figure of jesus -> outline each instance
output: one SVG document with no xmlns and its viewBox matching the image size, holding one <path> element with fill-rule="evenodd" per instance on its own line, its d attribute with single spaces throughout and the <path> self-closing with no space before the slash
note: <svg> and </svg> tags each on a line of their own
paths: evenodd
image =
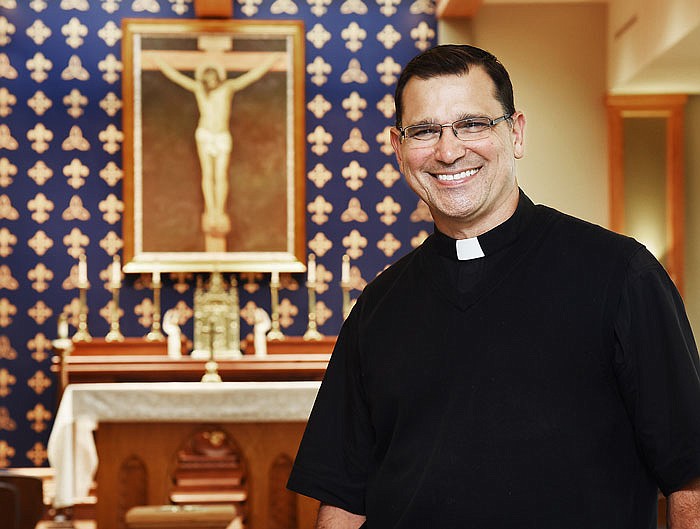
<svg viewBox="0 0 700 529">
<path fill-rule="evenodd" d="M 155 62 L 161 71 L 168 79 L 194 94 L 199 109 L 199 119 L 195 133 L 195 141 L 201 168 L 201 184 L 204 201 L 204 211 L 202 215 L 202 230 L 206 236 L 206 251 L 225 251 L 225 236 L 230 230 L 230 220 L 226 212 L 226 205 L 229 190 L 228 171 L 233 142 L 229 124 L 234 95 L 263 77 L 280 58 L 281 53 L 272 53 L 262 62 L 245 73 L 235 78 L 227 79 L 224 67 L 216 62 L 204 62 L 196 67 L 193 78 L 180 72 L 159 57 L 155 57 Z"/>
</svg>

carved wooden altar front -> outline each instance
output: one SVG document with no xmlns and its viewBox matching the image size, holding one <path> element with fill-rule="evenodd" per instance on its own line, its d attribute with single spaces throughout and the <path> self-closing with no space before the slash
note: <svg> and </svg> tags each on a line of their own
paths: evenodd
<svg viewBox="0 0 700 529">
<path fill-rule="evenodd" d="M 224 503 L 237 505 L 242 509 L 245 529 L 299 529 L 313 527 L 318 507 L 315 501 L 293 493 L 285 488 L 295 454 L 304 429 L 304 422 L 246 423 L 222 423 L 207 425 L 193 422 L 115 423 L 105 422 L 100 424 L 96 437 L 97 453 L 101 455 L 96 481 L 98 490 L 97 517 L 97 529 L 126 529 L 124 516 L 131 507 L 145 505 Z M 204 487 L 210 492 L 197 494 L 191 487 L 186 494 L 177 481 L 177 455 L 183 444 L 199 433 L 221 430 L 238 444 L 245 457 L 247 490 L 243 491 L 224 484 Z"/>
<path fill-rule="evenodd" d="M 290 529 L 312 526 L 318 503 L 287 491 L 285 487 L 319 381 L 323 378 L 335 338 L 312 342 L 288 336 L 282 341 L 268 343 L 266 356 L 245 353 L 238 359 L 217 361 L 217 370 L 224 383 L 200 383 L 207 361 L 189 357 L 170 358 L 163 343 L 128 337 L 124 342 L 107 342 L 98 338 L 90 342 L 69 343 L 55 355 L 53 369 L 60 375 L 60 405 L 49 444 L 50 464 L 56 469 L 59 507 L 72 507 L 87 495 L 95 468 L 97 529 L 126 529 L 125 514 L 133 506 L 147 505 L 233 503 L 243 515 L 246 529 Z M 211 436 L 225 438 L 229 452 L 212 456 L 212 448 L 197 454 L 195 439 Z M 287 393 L 296 384 L 316 384 L 304 390 L 302 411 L 286 408 L 298 398 Z M 251 384 L 259 395 L 241 400 L 241 390 L 248 391 Z M 164 387 L 170 392 L 166 397 L 161 394 Z"/>
<path fill-rule="evenodd" d="M 97 494 L 96 518 L 98 529 L 126 529 L 125 514 L 133 506 L 180 504 L 233 504 L 244 519 L 246 529 L 293 529 L 312 526 L 318 503 L 285 490 L 286 481 L 320 382 L 310 381 L 290 382 L 158 383 L 72 384 L 67 387 L 60 405 L 48 444 L 49 461 L 55 470 L 55 508 L 68 508 L 87 495 L 95 479 Z"/>
</svg>

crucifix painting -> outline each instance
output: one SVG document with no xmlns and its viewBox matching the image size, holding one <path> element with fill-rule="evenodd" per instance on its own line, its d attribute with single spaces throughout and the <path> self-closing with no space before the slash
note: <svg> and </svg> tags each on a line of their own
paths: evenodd
<svg viewBox="0 0 700 529">
<path fill-rule="evenodd" d="M 140 25 L 137 20 L 126 23 L 131 29 L 126 56 L 131 75 L 125 74 L 125 99 L 133 89 L 132 106 L 126 107 L 126 134 L 133 133 L 125 152 L 126 192 L 133 184 L 133 202 L 125 232 L 132 271 L 148 269 L 147 262 L 171 263 L 173 269 L 263 270 L 271 268 L 303 269 L 303 116 L 303 58 L 298 47 L 304 45 L 299 25 L 275 23 L 250 26 L 241 21 L 191 21 L 192 27 L 182 32 L 180 24 L 155 23 Z"/>
<path fill-rule="evenodd" d="M 230 219 L 226 211 L 229 189 L 229 165 L 233 144 L 233 139 L 229 126 L 232 113 L 232 105 L 235 94 L 261 78 L 273 67 L 274 63 L 285 57 L 281 54 L 269 53 L 260 63 L 238 77 L 228 78 L 224 67 L 213 58 L 208 58 L 194 67 L 194 78 L 182 73 L 156 55 L 155 62 L 166 77 L 195 96 L 199 113 L 199 118 L 194 137 L 201 170 L 201 181 L 204 209 L 201 219 L 201 228 L 205 238 L 205 251 L 226 251 L 226 236 L 231 229 Z"/>
</svg>

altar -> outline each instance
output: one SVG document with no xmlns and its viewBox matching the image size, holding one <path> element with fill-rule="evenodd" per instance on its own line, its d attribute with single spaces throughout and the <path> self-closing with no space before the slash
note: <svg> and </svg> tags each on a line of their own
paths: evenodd
<svg viewBox="0 0 700 529">
<path fill-rule="evenodd" d="M 66 507 L 87 496 L 94 480 L 97 484 L 97 529 L 123 529 L 125 511 L 136 505 L 159 505 L 169 503 L 173 497 L 173 474 L 177 456 L 190 438 L 201 433 L 216 432 L 231 439 L 245 462 L 247 490 L 246 502 L 246 529 L 312 527 L 318 503 L 287 491 L 284 485 L 320 384 L 316 381 L 227 382 L 217 383 L 173 382 L 70 384 L 64 391 L 48 444 L 49 461 L 55 472 L 55 507 Z"/>
</svg>

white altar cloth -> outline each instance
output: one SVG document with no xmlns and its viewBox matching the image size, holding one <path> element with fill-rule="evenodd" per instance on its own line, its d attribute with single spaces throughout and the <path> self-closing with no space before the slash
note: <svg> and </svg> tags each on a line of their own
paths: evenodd
<svg viewBox="0 0 700 529">
<path fill-rule="evenodd" d="M 55 491 L 54 508 L 69 507 L 88 495 L 98 463 L 93 434 L 101 421 L 120 422 L 282 422 L 307 420 L 320 385 L 319 381 L 296 381 L 292 382 L 238 382 L 202 383 L 192 382 L 75 384 L 65 388 L 49 439 L 47 450 L 50 465 L 55 469 Z"/>
</svg>

